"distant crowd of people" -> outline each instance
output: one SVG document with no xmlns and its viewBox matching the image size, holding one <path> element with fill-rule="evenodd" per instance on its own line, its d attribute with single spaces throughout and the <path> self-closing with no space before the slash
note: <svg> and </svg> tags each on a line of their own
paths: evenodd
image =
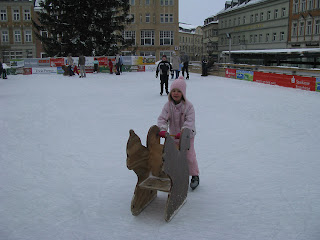
<svg viewBox="0 0 320 240">
<path fill-rule="evenodd" d="M 74 63 L 74 59 L 72 58 L 72 54 L 69 54 L 67 58 L 66 63 L 67 68 L 65 68 L 65 75 L 67 75 L 72 76 L 76 74 L 81 78 L 85 78 L 86 76 L 85 67 L 86 59 L 84 55 L 82 53 L 79 57 L 78 66 L 76 65 Z M 118 54 L 116 56 L 116 75 L 120 75 L 122 72 L 123 60 L 122 55 Z M 99 62 L 97 58 L 94 58 L 93 65 L 94 65 L 93 69 L 93 73 L 98 73 L 99 71 Z M 112 61 L 110 58 L 108 61 L 108 65 L 110 74 L 113 74 L 113 70 L 114 66 Z M 80 68 L 80 74 L 78 68 L 78 67 Z"/>
</svg>

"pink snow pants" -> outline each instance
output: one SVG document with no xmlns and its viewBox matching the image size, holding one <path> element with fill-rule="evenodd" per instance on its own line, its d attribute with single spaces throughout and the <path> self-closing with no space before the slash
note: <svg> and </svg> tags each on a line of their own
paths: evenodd
<svg viewBox="0 0 320 240">
<path fill-rule="evenodd" d="M 199 174 L 198 162 L 197 162 L 195 150 L 194 145 L 194 138 L 191 138 L 190 141 L 190 148 L 187 152 L 186 157 L 188 162 L 189 174 L 191 176 L 198 176 Z M 179 144 L 179 140 L 176 139 L 175 141 L 178 146 Z"/>
</svg>

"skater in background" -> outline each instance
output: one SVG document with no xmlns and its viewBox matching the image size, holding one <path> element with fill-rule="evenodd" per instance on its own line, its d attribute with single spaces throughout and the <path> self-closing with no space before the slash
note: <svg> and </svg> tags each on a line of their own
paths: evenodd
<svg viewBox="0 0 320 240">
<path fill-rule="evenodd" d="M 194 138 L 196 134 L 195 123 L 195 111 L 192 103 L 187 100 L 186 95 L 186 82 L 184 81 L 184 77 L 181 76 L 173 82 L 170 87 L 170 93 L 168 97 L 168 102 L 164 106 L 158 118 L 157 124 L 160 129 L 159 137 L 165 138 L 166 134 L 169 129 L 169 135 L 174 135 L 178 145 L 182 129 L 186 128 L 190 129 L 190 148 L 187 152 L 187 157 L 189 169 L 189 175 L 192 176 L 190 184 L 191 189 L 195 189 L 199 184 L 199 171 L 198 164 L 194 147 Z"/>
<path fill-rule="evenodd" d="M 202 62 L 202 75 L 200 76 L 208 76 L 207 67 L 208 62 L 205 57 L 204 59 L 203 57 Z"/>
<path fill-rule="evenodd" d="M 189 69 L 188 71 L 189 63 L 189 56 L 184 52 L 183 51 L 180 58 L 183 65 L 182 70 L 182 75 L 185 76 L 184 72 L 186 71 L 187 74 L 186 79 L 189 79 Z"/>
<path fill-rule="evenodd" d="M 97 58 L 94 58 L 93 65 L 94 63 L 94 73 L 98 73 L 99 62 Z"/>
<path fill-rule="evenodd" d="M 79 78 L 83 78 L 86 77 L 85 66 L 85 58 L 82 53 L 79 57 L 79 60 L 78 65 L 80 68 L 80 74 Z"/>
<path fill-rule="evenodd" d="M 122 56 L 119 54 L 117 54 L 116 57 L 116 74 L 119 75 L 121 75 L 119 74 L 123 71 L 121 69 L 123 64 L 122 60 Z"/>
<path fill-rule="evenodd" d="M 177 52 L 173 52 L 173 54 L 171 58 L 172 70 L 173 68 L 172 76 L 172 80 L 174 77 L 174 71 L 176 74 L 175 80 L 176 79 L 179 77 L 180 67 L 181 62 L 180 57 L 175 53 Z"/>
<path fill-rule="evenodd" d="M 169 94 L 168 87 L 168 81 L 170 73 L 171 71 L 172 73 L 172 66 L 167 60 L 167 56 L 165 55 L 162 56 L 162 60 L 158 65 L 156 71 L 156 78 L 158 77 L 159 71 L 160 73 L 160 85 L 161 89 L 160 94 L 161 96 L 163 93 L 163 88 L 165 84 L 165 88 L 167 95 Z"/>
<path fill-rule="evenodd" d="M 71 76 L 75 75 L 73 71 L 72 70 L 72 66 L 73 68 L 74 61 L 72 57 L 72 55 L 70 52 L 68 55 L 66 65 L 67 63 L 69 74 L 69 76 Z"/>
<path fill-rule="evenodd" d="M 113 64 L 110 58 L 108 63 L 110 74 L 113 74 Z"/>
</svg>

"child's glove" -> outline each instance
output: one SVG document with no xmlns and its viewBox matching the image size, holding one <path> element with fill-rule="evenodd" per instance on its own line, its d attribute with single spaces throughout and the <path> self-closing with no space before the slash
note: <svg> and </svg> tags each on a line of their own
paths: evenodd
<svg viewBox="0 0 320 240">
<path fill-rule="evenodd" d="M 180 139 L 181 133 L 179 133 L 175 135 L 175 139 Z"/>
<path fill-rule="evenodd" d="M 166 137 L 166 133 L 168 132 L 165 131 L 161 131 L 160 130 L 159 135 L 161 138 L 165 138 Z"/>
</svg>

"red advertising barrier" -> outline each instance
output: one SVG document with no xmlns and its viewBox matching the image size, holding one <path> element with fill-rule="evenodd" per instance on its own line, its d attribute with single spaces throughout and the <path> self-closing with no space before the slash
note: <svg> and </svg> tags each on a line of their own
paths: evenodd
<svg viewBox="0 0 320 240">
<path fill-rule="evenodd" d="M 225 77 L 230 78 L 234 78 L 235 80 L 236 76 L 236 69 L 231 69 L 227 68 L 225 71 Z"/>
<path fill-rule="evenodd" d="M 316 82 L 316 78 L 291 75 L 280 74 L 270 73 L 258 72 L 254 72 L 254 74 L 253 81 L 266 84 L 275 85 L 286 87 L 295 88 L 312 91 L 315 91 Z"/>
<path fill-rule="evenodd" d="M 64 65 L 65 65 L 64 60 L 64 58 L 50 58 L 50 67 L 60 67 Z"/>
<path fill-rule="evenodd" d="M 23 75 L 31 75 L 32 73 L 32 68 L 23 68 Z"/>
<path fill-rule="evenodd" d="M 99 62 L 99 66 L 108 66 L 108 58 L 106 57 L 97 57 L 97 59 Z"/>
</svg>

